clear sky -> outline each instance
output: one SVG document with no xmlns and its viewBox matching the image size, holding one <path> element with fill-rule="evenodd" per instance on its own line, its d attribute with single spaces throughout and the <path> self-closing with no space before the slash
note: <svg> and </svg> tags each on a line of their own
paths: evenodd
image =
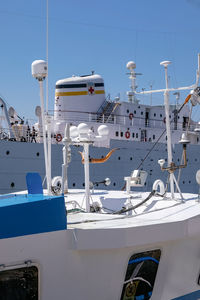
<svg viewBox="0 0 200 300">
<path fill-rule="evenodd" d="M 197 55 L 200 50 L 200 0 L 100 0 L 49 0 L 49 108 L 53 109 L 55 83 L 60 79 L 75 75 L 89 74 L 93 70 L 104 77 L 106 93 L 110 93 L 112 98 L 120 94 L 121 100 L 125 100 L 125 96 L 130 84 L 126 72 L 126 63 L 130 60 L 135 60 L 137 67 L 136 71 L 142 73 L 137 82 L 139 87 L 148 89 L 152 83 L 154 89 L 165 87 L 163 68 L 159 65 L 162 60 L 171 60 L 173 64 L 169 66 L 170 86 L 175 87 L 194 83 L 197 64 Z M 31 77 L 31 63 L 36 59 L 46 59 L 46 0 L 0 0 L 0 94 L 9 105 L 13 106 L 21 117 L 34 117 L 35 106 L 39 104 L 39 88 L 36 80 Z M 153 99 L 153 104 L 160 104 L 164 101 L 162 95 L 156 95 Z M 150 103 L 150 96 L 145 98 L 141 97 L 141 102 Z M 171 103 L 175 98 L 171 96 Z"/>
</svg>

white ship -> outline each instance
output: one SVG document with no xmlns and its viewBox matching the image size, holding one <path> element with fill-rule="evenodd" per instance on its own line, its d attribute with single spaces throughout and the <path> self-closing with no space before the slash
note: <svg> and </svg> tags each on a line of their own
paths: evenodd
<svg viewBox="0 0 200 300">
<path fill-rule="evenodd" d="M 146 178 L 146 171 L 135 170 L 131 176 L 126 177 L 126 191 L 104 191 L 99 190 L 91 191 L 89 182 L 90 178 L 89 173 L 90 166 L 89 151 L 89 146 L 96 142 L 106 141 L 110 135 L 107 125 L 100 125 L 97 130 L 99 134 L 92 134 L 91 130 L 87 124 L 81 123 L 77 127 L 66 124 L 63 142 L 63 155 L 61 195 L 52 197 L 48 182 L 48 191 L 44 194 L 41 177 L 36 173 L 27 173 L 27 183 L 28 191 L 16 194 L 2 195 L 0 201 L 0 290 L 1 299 L 14 300 L 22 299 L 45 300 L 64 299 L 99 300 L 187 300 L 191 299 L 198 300 L 200 296 L 200 270 L 199 257 L 200 235 L 199 231 L 200 223 L 200 195 L 192 193 L 182 193 L 175 175 L 175 170 L 186 166 L 186 147 L 189 142 L 185 131 L 182 136 L 180 142 L 183 152 L 183 164 L 174 163 L 171 141 L 169 102 L 168 94 L 169 89 L 166 85 L 165 94 L 165 100 L 168 164 L 165 163 L 164 152 L 158 162 L 160 171 L 168 173 L 170 189 L 167 193 L 167 182 L 159 179 L 155 181 L 148 192 L 130 192 L 131 187 L 143 186 Z M 71 144 L 80 145 L 83 149 L 85 190 L 71 189 L 65 194 L 66 173 L 69 161 Z M 194 85 L 193 94 L 189 97 L 193 105 L 200 103 L 200 98 Z M 200 185 L 200 169 L 196 174 L 196 186 Z M 45 167 L 49 157 L 49 149 L 45 153 Z M 166 71 L 169 62 L 163 62 Z M 174 186 L 177 186 L 178 193 L 174 193 Z"/>
<path fill-rule="evenodd" d="M 127 95 L 127 101 L 121 102 L 119 98 L 112 100 L 106 96 L 103 78 L 99 75 L 95 74 L 83 76 L 73 76 L 56 82 L 54 112 L 52 116 L 48 115 L 51 125 L 52 161 L 52 178 L 61 173 L 62 155 L 62 141 L 66 121 L 72 126 L 82 122 L 87 123 L 92 133 L 96 134 L 99 125 L 104 124 L 108 126 L 111 140 L 100 144 L 96 141 L 90 151 L 91 164 L 90 168 L 91 180 L 96 187 L 114 189 L 122 189 L 124 185 L 124 177 L 135 169 L 145 170 L 149 174 L 144 187 L 148 191 L 158 176 L 159 168 L 156 162 L 159 156 L 167 160 L 167 150 L 165 124 L 166 119 L 164 105 L 149 105 L 141 104 L 139 100 L 141 96 L 136 88 L 135 62 L 128 62 L 127 67 L 130 72 L 131 88 Z M 0 151 L 0 193 L 16 192 L 25 188 L 25 173 L 38 171 L 44 180 L 45 174 L 41 109 L 38 105 L 36 109 L 38 121 L 34 126 L 36 130 L 31 137 L 32 125 L 30 124 L 30 132 L 24 121 L 20 119 L 13 108 L 7 109 L 5 103 L 1 98 L 2 114 L 1 118 Z M 178 143 L 184 130 L 190 142 L 188 146 L 187 170 L 177 171 L 177 176 L 181 189 L 188 192 L 197 192 L 195 176 L 200 164 L 199 149 L 200 145 L 198 123 L 191 120 L 191 110 L 188 104 L 181 106 L 185 99 L 178 101 L 179 95 L 182 89 L 170 89 L 176 93 L 177 100 L 175 105 L 170 105 L 169 117 L 171 121 L 172 139 L 174 162 L 179 164 L 182 160 L 182 146 Z M 83 152 L 81 147 L 72 146 L 72 161 L 68 168 L 69 176 L 69 188 L 82 188 L 84 184 L 82 158 L 79 152 Z M 105 178 L 110 178 L 111 182 L 109 187 L 104 186 Z M 166 174 L 162 173 L 161 179 L 165 180 Z M 193 85 L 186 88 L 191 90 Z M 102 158 L 103 163 L 98 163 Z M 114 149 L 112 156 L 110 151 Z M 109 159 L 105 158 L 108 153 Z"/>
</svg>

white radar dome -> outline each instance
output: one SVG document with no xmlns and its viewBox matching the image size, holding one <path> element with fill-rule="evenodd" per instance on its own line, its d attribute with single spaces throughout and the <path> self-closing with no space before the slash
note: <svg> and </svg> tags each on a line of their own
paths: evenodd
<svg viewBox="0 0 200 300">
<path fill-rule="evenodd" d="M 196 180 L 199 185 L 200 185 L 200 171 L 199 169 L 196 173 Z"/>
<path fill-rule="evenodd" d="M 71 126 L 70 129 L 70 136 L 71 138 L 75 138 L 78 137 L 78 130 L 76 126 Z"/>
<path fill-rule="evenodd" d="M 32 76 L 37 79 L 40 80 L 44 79 L 47 75 L 47 63 L 43 60 L 36 60 L 32 63 L 31 68 L 32 72 Z"/>
<path fill-rule="evenodd" d="M 87 124 L 83 123 L 82 123 L 80 124 L 79 124 L 77 128 L 78 128 L 79 135 L 80 134 L 88 134 L 89 132 L 89 128 Z"/>
<path fill-rule="evenodd" d="M 136 65 L 134 61 L 129 61 L 126 65 L 127 69 L 132 70 L 130 69 L 135 69 L 136 67 Z"/>
<path fill-rule="evenodd" d="M 104 125 L 100 125 L 97 130 L 99 135 L 102 136 L 108 136 L 109 134 L 109 130 L 108 126 Z"/>
</svg>

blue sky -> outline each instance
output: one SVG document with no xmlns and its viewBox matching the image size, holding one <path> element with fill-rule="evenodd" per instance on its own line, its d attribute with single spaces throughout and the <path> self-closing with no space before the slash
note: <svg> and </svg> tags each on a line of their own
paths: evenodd
<svg viewBox="0 0 200 300">
<path fill-rule="evenodd" d="M 197 55 L 200 50 L 200 0 L 117 0 L 103 0 L 99 1 L 83 0 L 49 0 L 49 107 L 53 110 L 55 81 L 74 75 L 88 74 L 93 70 L 104 77 L 106 93 L 110 93 L 112 98 L 120 93 L 121 100 L 125 100 L 125 94 L 130 85 L 126 72 L 126 63 L 130 60 L 135 60 L 137 67 L 136 71 L 144 74 L 138 78 L 139 88 L 147 88 L 153 83 L 153 88 L 161 88 L 165 86 L 163 69 L 160 65 L 161 60 L 171 60 L 173 64 L 169 66 L 170 86 L 176 87 L 193 83 L 197 66 Z M 37 82 L 31 77 L 31 63 L 36 59 L 46 59 L 46 0 L 8 0 L 0 2 L 0 35 L 1 39 L 0 62 L 0 94 L 7 103 L 15 108 L 20 116 L 29 117 L 34 117 L 35 106 L 39 104 L 39 88 Z M 156 95 L 153 99 L 153 104 L 160 104 L 164 101 L 162 95 Z M 141 98 L 142 103 L 150 103 L 150 97 Z M 173 103 L 175 99 L 172 95 L 171 102 Z"/>
</svg>

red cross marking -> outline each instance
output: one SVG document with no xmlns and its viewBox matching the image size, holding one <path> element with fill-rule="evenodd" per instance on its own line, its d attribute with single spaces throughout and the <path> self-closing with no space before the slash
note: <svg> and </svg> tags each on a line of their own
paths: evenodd
<svg viewBox="0 0 200 300">
<path fill-rule="evenodd" d="M 94 92 L 94 88 L 93 90 L 92 86 L 87 90 L 92 94 Z"/>
</svg>

